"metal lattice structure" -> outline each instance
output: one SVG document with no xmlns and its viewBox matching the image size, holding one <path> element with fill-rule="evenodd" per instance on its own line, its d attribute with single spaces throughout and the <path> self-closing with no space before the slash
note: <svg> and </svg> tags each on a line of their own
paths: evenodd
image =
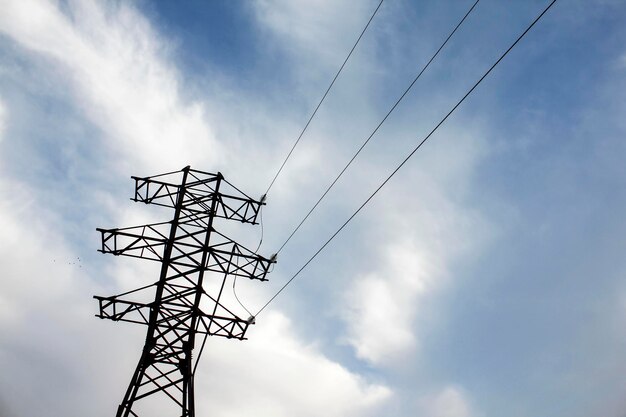
<svg viewBox="0 0 626 417">
<path fill-rule="evenodd" d="M 135 177 L 135 193 L 133 201 L 174 208 L 174 216 L 171 221 L 119 229 L 97 229 L 102 235 L 101 252 L 153 260 L 161 263 L 160 277 L 156 283 L 121 294 L 108 297 L 94 296 L 99 302 L 99 318 L 143 324 L 148 326 L 146 339 L 142 354 L 122 402 L 118 408 L 117 417 L 142 417 L 139 402 L 144 402 L 149 397 L 160 397 L 181 410 L 181 417 L 194 417 L 194 373 L 199 357 L 192 364 L 192 355 L 197 334 L 243 339 L 253 317 L 242 319 L 225 306 L 222 301 L 227 278 L 242 277 L 264 281 L 273 259 L 267 259 L 245 248 L 214 229 L 214 221 L 219 218 L 255 224 L 263 202 L 252 199 L 226 181 L 220 173 L 212 174 L 187 168 L 180 171 L 144 178 Z M 146 303 L 128 300 L 123 297 L 132 293 L 154 291 L 154 301 Z M 217 284 L 215 293 L 209 293 L 204 289 L 209 280 Z"/>
</svg>

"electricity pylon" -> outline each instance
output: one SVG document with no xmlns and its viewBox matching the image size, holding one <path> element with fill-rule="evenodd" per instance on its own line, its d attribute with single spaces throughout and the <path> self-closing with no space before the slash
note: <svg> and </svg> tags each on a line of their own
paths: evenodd
<svg viewBox="0 0 626 417">
<path fill-rule="evenodd" d="M 192 364 L 192 353 L 197 333 L 245 340 L 245 333 L 254 318 L 242 319 L 221 303 L 227 278 L 244 277 L 263 281 L 274 258 L 267 259 L 247 249 L 215 230 L 214 220 L 220 218 L 255 224 L 263 201 L 255 201 L 226 181 L 220 173 L 214 174 L 193 170 L 188 166 L 180 171 L 144 178 L 135 177 L 135 193 L 133 201 L 174 208 L 174 216 L 171 221 L 119 229 L 96 229 L 103 235 L 101 252 L 153 260 L 162 263 L 158 282 L 121 294 L 108 297 L 94 296 L 99 302 L 99 318 L 143 324 L 148 326 L 144 348 L 123 400 L 117 411 L 117 417 L 140 417 L 142 405 L 137 403 L 149 397 L 158 396 L 182 411 L 181 417 L 194 417 L 194 374 L 199 357 Z M 154 302 L 129 301 L 121 297 L 137 292 L 144 292 L 154 290 Z M 209 280 L 216 284 L 214 294 L 205 290 Z"/>
</svg>

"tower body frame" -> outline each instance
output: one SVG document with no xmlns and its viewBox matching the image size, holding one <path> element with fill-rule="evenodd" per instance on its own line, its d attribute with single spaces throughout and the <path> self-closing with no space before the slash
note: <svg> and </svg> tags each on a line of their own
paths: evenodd
<svg viewBox="0 0 626 417">
<path fill-rule="evenodd" d="M 150 397 L 162 397 L 180 409 L 182 417 L 195 417 L 194 376 L 199 356 L 193 360 L 197 334 L 226 337 L 242 340 L 253 318 L 243 319 L 222 303 L 226 281 L 237 276 L 264 281 L 273 261 L 251 251 L 215 230 L 214 223 L 217 218 L 255 224 L 263 203 L 249 197 L 225 180 L 221 173 L 213 174 L 192 169 L 188 166 L 179 171 L 148 177 L 132 177 L 136 183 L 133 201 L 174 208 L 172 221 L 118 229 L 96 229 L 101 232 L 102 242 L 100 252 L 146 259 L 162 263 L 157 282 L 122 294 L 106 297 L 94 296 L 99 302 L 99 318 L 143 324 L 147 326 L 146 340 L 141 355 L 123 399 L 117 410 L 117 417 L 142 417 L 139 404 Z M 154 301 L 148 303 L 128 300 L 126 296 L 132 293 L 154 291 Z M 205 292 L 204 283 L 206 279 L 217 280 L 216 293 Z"/>
</svg>

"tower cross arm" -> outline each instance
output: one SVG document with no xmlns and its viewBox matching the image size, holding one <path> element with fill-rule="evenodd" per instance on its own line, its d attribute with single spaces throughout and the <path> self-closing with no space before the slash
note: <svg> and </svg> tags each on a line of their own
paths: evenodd
<svg viewBox="0 0 626 417">
<path fill-rule="evenodd" d="M 121 321 L 147 325 L 149 322 L 149 318 L 152 307 L 152 303 L 141 303 L 119 299 L 115 296 L 111 297 L 94 296 L 93 298 L 99 301 L 99 313 L 95 316 L 102 319 L 109 319 L 115 321 Z"/>
<path fill-rule="evenodd" d="M 98 300 L 99 306 L 99 313 L 95 315 L 97 318 L 147 325 L 149 324 L 150 313 L 153 307 L 153 303 L 143 303 L 120 299 L 114 296 L 112 297 L 94 296 L 94 299 Z M 210 335 L 244 340 L 246 331 L 253 321 L 249 319 L 243 319 L 231 313 L 227 315 L 209 314 L 199 311 L 198 314 L 199 319 L 197 332 Z"/>
<path fill-rule="evenodd" d="M 270 268 L 271 264 L 276 262 L 274 258 L 268 259 L 246 248 L 217 231 L 213 231 L 214 240 L 211 245 L 208 252 L 207 262 L 205 268 L 210 271 L 224 273 L 233 276 L 238 276 L 265 281 Z"/>
<path fill-rule="evenodd" d="M 102 243 L 100 252 L 146 259 L 160 261 L 162 260 L 162 256 L 163 248 L 167 242 L 167 230 L 169 227 L 169 222 L 164 222 L 133 227 L 108 229 L 99 228 L 95 229 L 101 233 L 101 239 Z"/>
<path fill-rule="evenodd" d="M 209 203 L 215 199 L 217 203 L 211 216 L 248 223 L 257 224 L 257 218 L 260 212 L 261 207 L 265 204 L 262 198 L 258 200 L 252 198 L 226 180 L 221 173 L 213 174 L 195 170 L 190 170 L 189 173 L 190 178 L 186 186 L 185 197 L 183 203 L 183 211 L 198 213 L 207 213 L 211 212 Z"/>
<path fill-rule="evenodd" d="M 180 185 L 159 180 L 154 179 L 150 177 L 139 177 L 134 176 L 130 177 L 135 181 L 135 188 L 134 197 L 130 199 L 136 202 L 142 202 L 146 204 L 151 204 L 173 208 L 176 206 L 177 197 L 180 189 Z"/>
<path fill-rule="evenodd" d="M 251 319 L 243 319 L 236 316 L 228 317 L 212 314 L 201 313 L 199 317 L 199 324 L 197 332 L 207 334 L 213 336 L 218 336 L 242 340 L 246 339 L 245 334 L 249 326 L 255 322 Z"/>
<path fill-rule="evenodd" d="M 135 189 L 133 201 L 175 208 L 178 200 L 178 195 L 184 188 L 184 193 L 181 207 L 182 211 L 196 216 L 207 214 L 216 217 L 248 223 L 256 224 L 261 206 L 265 204 L 261 199 L 257 200 L 250 197 L 242 191 L 224 179 L 223 175 L 218 172 L 217 174 L 196 170 L 187 167 L 182 170 L 160 175 L 145 177 L 131 176 L 135 183 Z M 187 173 L 185 184 L 183 188 L 181 174 Z M 212 213 L 211 202 L 216 199 L 217 203 Z"/>
</svg>

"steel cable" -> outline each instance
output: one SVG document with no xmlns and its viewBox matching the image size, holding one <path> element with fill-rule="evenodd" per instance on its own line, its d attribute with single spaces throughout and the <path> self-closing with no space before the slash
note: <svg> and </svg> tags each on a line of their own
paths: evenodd
<svg viewBox="0 0 626 417">
<path fill-rule="evenodd" d="M 300 141 L 317 112 L 323 102 L 340 74 L 363 36 L 372 21 L 380 8 L 384 0 L 381 0 L 376 8 L 356 41 L 339 69 L 314 110 L 283 162 L 272 180 L 265 193 L 267 195 L 277 179 L 294 150 Z"/>
<path fill-rule="evenodd" d="M 372 199 L 406 163 L 437 130 L 449 117 L 483 81 L 504 58 L 508 54 L 548 11 L 558 0 L 552 0 L 548 5 L 532 22 L 524 31 L 480 78 L 452 108 L 437 124 L 418 144 L 391 173 L 358 208 L 305 263 L 257 312 L 255 318 L 299 275 L 348 224 Z"/>
<path fill-rule="evenodd" d="M 335 178 L 300 222 L 277 251 L 278 254 L 282 250 L 322 201 L 365 147 L 391 114 L 412 88 L 421 76 L 430 65 L 470 14 L 481 0 L 476 1 L 457 24 L 452 31 L 426 64 L 422 68 L 417 75 L 393 105 L 376 127 L 366 139 L 356 152 Z"/>
</svg>

